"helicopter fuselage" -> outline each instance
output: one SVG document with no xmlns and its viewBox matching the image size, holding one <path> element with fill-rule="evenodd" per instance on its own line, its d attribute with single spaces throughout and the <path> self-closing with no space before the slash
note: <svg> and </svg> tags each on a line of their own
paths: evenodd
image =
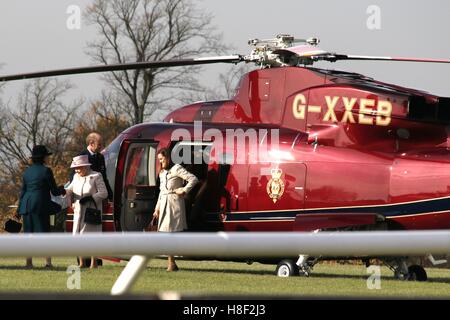
<svg viewBox="0 0 450 320">
<path fill-rule="evenodd" d="M 252 71 L 243 77 L 233 99 L 225 101 L 201 102 L 180 108 L 167 115 L 164 122 L 140 124 L 125 130 L 105 151 L 109 178 L 114 186 L 114 203 L 109 210 L 113 218 L 104 220 L 104 230 L 144 230 L 150 221 L 158 194 L 157 175 L 160 169 L 155 157 L 158 149 L 168 147 L 179 153 L 182 148 L 192 163 L 187 166 L 201 179 L 201 185 L 186 201 L 190 230 L 261 231 L 301 231 L 347 229 L 353 230 L 388 229 L 450 229 L 450 156 L 447 127 L 450 117 L 450 99 L 435 96 L 424 92 L 378 82 L 358 74 L 301 67 L 287 67 Z"/>
</svg>

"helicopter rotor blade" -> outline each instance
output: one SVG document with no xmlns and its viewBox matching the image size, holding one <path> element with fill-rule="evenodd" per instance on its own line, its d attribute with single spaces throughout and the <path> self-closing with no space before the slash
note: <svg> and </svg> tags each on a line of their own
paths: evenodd
<svg viewBox="0 0 450 320">
<path fill-rule="evenodd" d="M 333 54 L 329 54 L 325 55 L 319 55 L 310 57 L 314 60 L 323 60 L 332 62 L 344 60 L 354 60 L 377 61 L 392 61 L 411 62 L 434 63 L 450 63 L 450 60 L 440 59 L 434 59 L 412 58 L 395 57 L 379 56 L 367 56 L 355 55 Z"/>
<path fill-rule="evenodd" d="M 197 65 L 219 63 L 238 63 L 244 61 L 242 56 L 238 55 L 233 55 L 229 56 L 223 56 L 199 58 L 187 59 L 180 59 L 145 62 L 140 62 L 106 65 L 102 65 L 54 70 L 20 74 L 0 76 L 0 82 L 29 79 L 44 77 L 79 74 L 93 73 L 119 71 L 141 69 L 150 69 L 170 67 L 175 67 Z"/>
</svg>

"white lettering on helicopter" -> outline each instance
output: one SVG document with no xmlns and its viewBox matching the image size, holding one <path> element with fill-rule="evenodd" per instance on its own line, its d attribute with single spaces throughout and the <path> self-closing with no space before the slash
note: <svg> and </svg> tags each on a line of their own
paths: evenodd
<svg viewBox="0 0 450 320">
<path fill-rule="evenodd" d="M 371 5 L 367 8 L 366 12 L 369 16 L 366 21 L 366 25 L 369 30 L 380 30 L 381 28 L 381 9 L 379 6 L 375 5 Z"/>
<path fill-rule="evenodd" d="M 389 101 L 383 100 L 365 99 L 363 98 L 359 99 L 359 108 L 358 117 L 355 119 L 353 111 L 354 106 L 358 103 L 358 98 L 354 98 L 334 96 L 325 96 L 325 100 L 327 108 L 322 120 L 328 122 L 355 123 L 368 125 L 387 126 L 391 123 L 392 104 Z M 322 107 L 307 104 L 306 97 L 302 94 L 297 94 L 294 99 L 292 108 L 294 119 L 306 119 L 306 112 L 311 113 L 322 113 Z M 339 120 L 335 112 L 338 102 L 342 99 L 344 107 L 342 118 Z"/>
<path fill-rule="evenodd" d="M 71 5 L 67 8 L 66 13 L 70 15 L 66 21 L 66 25 L 69 30 L 80 30 L 81 28 L 81 10 L 79 6 L 77 5 Z"/>
</svg>

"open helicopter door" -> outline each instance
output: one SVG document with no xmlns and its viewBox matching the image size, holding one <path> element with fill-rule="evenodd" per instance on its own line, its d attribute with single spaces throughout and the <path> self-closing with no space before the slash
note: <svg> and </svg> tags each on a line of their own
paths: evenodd
<svg viewBox="0 0 450 320">
<path fill-rule="evenodd" d="M 204 210 L 208 208 L 208 201 L 207 200 L 211 198 L 211 186 L 208 168 L 210 157 L 211 148 L 213 143 L 210 141 L 173 141 L 171 148 L 172 161 L 181 165 L 188 171 L 196 176 L 198 180 L 198 182 L 190 192 L 184 196 L 186 213 L 186 217 L 188 225 L 188 231 L 197 231 L 201 230 L 205 227 Z"/>
<path fill-rule="evenodd" d="M 128 149 L 126 159 L 123 180 L 122 203 L 123 203 L 120 221 L 122 231 L 141 231 L 145 229 L 151 221 L 152 217 L 158 198 L 159 189 L 157 185 L 156 176 L 156 160 L 157 144 L 153 142 L 140 142 L 136 143 L 131 143 Z"/>
</svg>

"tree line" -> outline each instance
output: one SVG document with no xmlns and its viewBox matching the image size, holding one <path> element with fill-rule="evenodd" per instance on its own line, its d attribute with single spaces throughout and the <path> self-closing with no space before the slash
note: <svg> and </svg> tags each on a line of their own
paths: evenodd
<svg viewBox="0 0 450 320">
<path fill-rule="evenodd" d="M 0 211 L 4 216 L 15 210 L 8 207 L 17 202 L 21 184 L 22 173 L 27 168 L 33 145 L 44 144 L 53 152 L 48 165 L 53 169 L 58 185 L 68 181 L 70 160 L 84 147 L 86 134 L 94 130 L 102 134 L 106 146 L 119 134 L 130 125 L 141 123 L 150 118 L 159 110 L 169 111 L 183 102 L 190 102 L 201 99 L 217 99 L 226 98 L 233 92 L 233 85 L 247 69 L 242 67 L 219 76 L 222 88 L 208 88 L 201 85 L 197 76 L 201 66 L 122 71 L 106 73 L 101 77 L 106 87 L 93 102 L 81 98 L 68 102 L 67 97 L 73 88 L 70 82 L 47 78 L 26 82 L 14 102 L 0 104 Z M 97 28 L 97 38 L 88 44 L 87 53 L 94 64 L 111 64 L 197 57 L 229 53 L 230 47 L 224 44 L 222 37 L 213 24 L 213 16 L 195 5 L 193 0 L 93 0 L 84 13 L 85 20 Z"/>
</svg>

